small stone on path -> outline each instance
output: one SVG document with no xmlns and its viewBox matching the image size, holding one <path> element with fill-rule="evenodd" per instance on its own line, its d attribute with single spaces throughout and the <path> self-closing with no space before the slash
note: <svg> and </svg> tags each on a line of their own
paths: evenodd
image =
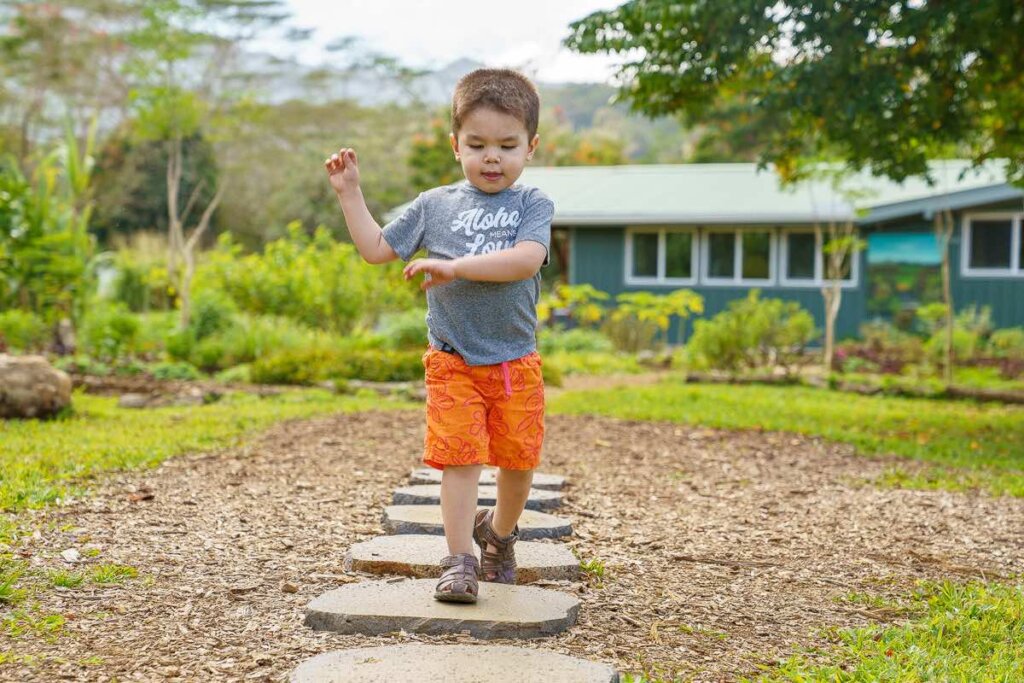
<svg viewBox="0 0 1024 683">
<path fill-rule="evenodd" d="M 392 501 L 393 505 L 437 505 L 440 501 L 440 485 L 417 485 L 400 487 L 394 491 Z M 531 489 L 526 504 L 526 509 L 533 510 L 549 510 L 562 506 L 562 496 L 560 492 L 535 489 Z M 496 503 L 497 487 L 492 485 L 479 485 L 478 490 L 478 505 L 485 506 L 492 506 Z"/>
<path fill-rule="evenodd" d="M 393 683 L 399 681 L 415 681 L 419 683 L 508 683 L 513 671 L 515 683 L 618 683 L 618 673 L 610 666 L 543 650 L 491 645 L 435 645 L 411 643 L 391 646 L 359 648 L 322 654 L 305 661 L 291 674 L 290 683 L 347 683 L 354 680 L 363 683 Z"/>
<path fill-rule="evenodd" d="M 346 569 L 376 574 L 398 574 L 420 578 L 440 577 L 442 570 L 439 564 L 440 559 L 448 554 L 446 540 L 441 536 L 408 534 L 378 537 L 352 545 L 346 558 Z M 567 546 L 561 544 L 521 541 L 515 545 L 517 565 L 516 582 L 522 584 L 542 580 L 572 580 L 577 578 L 579 573 L 579 561 Z"/>
<path fill-rule="evenodd" d="M 580 604 L 577 597 L 563 592 L 535 587 L 480 582 L 479 596 L 475 604 L 446 603 L 434 599 L 436 579 L 414 579 L 393 583 L 386 581 L 363 582 L 334 589 L 314 599 L 307 608 L 305 624 L 313 629 L 348 634 L 375 635 L 403 630 L 409 633 L 450 634 L 465 631 L 475 638 L 532 638 L 556 634 L 575 624 Z"/>
<path fill-rule="evenodd" d="M 565 476 L 535 472 L 532 481 L 532 488 L 547 490 L 560 490 L 564 488 L 566 480 Z M 442 471 L 431 467 L 415 468 L 410 475 L 409 485 L 430 484 L 441 484 Z M 479 480 L 481 484 L 496 484 L 497 468 L 483 468 Z"/>
<path fill-rule="evenodd" d="M 417 534 L 444 535 L 440 505 L 394 505 L 385 507 L 383 521 L 384 530 L 389 534 Z M 524 510 L 519 520 L 520 540 L 533 540 L 543 538 L 557 538 L 573 535 L 572 524 L 569 519 L 531 510 Z"/>
</svg>

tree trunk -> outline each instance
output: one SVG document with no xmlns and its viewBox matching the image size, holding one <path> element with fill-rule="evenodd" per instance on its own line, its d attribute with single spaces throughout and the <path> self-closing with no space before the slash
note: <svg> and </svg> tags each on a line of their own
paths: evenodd
<svg viewBox="0 0 1024 683">
<path fill-rule="evenodd" d="M 826 372 L 831 372 L 833 364 L 835 341 L 835 326 L 841 304 L 842 292 L 840 281 L 829 282 L 822 290 L 825 306 L 825 319 L 824 366 Z"/>
<path fill-rule="evenodd" d="M 195 270 L 195 252 L 202 236 L 206 232 L 213 214 L 220 202 L 226 187 L 226 183 L 222 181 L 210 202 L 204 211 L 195 229 L 183 246 L 182 253 L 185 267 L 179 282 L 180 308 L 180 323 L 181 329 L 185 329 L 190 322 L 191 294 L 191 283 Z"/>
<path fill-rule="evenodd" d="M 943 380 L 948 387 L 953 381 L 953 371 L 954 357 L 953 348 L 954 326 L 954 309 L 951 290 L 949 246 L 953 230 L 953 218 L 951 209 L 944 209 L 936 212 L 934 219 L 934 226 L 941 253 L 941 269 L 943 301 L 945 308 L 945 314 L 944 318 L 945 328 Z"/>
</svg>

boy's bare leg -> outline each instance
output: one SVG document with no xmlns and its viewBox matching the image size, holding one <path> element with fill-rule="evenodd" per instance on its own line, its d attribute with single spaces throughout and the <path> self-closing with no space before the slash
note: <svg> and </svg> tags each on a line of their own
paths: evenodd
<svg viewBox="0 0 1024 683">
<path fill-rule="evenodd" d="M 474 519 L 477 508 L 479 478 L 482 466 L 477 464 L 468 466 L 446 466 L 443 471 L 440 496 L 442 516 L 445 535 L 450 555 L 474 552 L 472 536 Z"/>
<path fill-rule="evenodd" d="M 500 468 L 497 475 L 497 500 L 492 521 L 492 526 L 496 534 L 502 538 L 512 533 L 525 507 L 532 482 L 534 470 L 513 470 Z"/>
</svg>

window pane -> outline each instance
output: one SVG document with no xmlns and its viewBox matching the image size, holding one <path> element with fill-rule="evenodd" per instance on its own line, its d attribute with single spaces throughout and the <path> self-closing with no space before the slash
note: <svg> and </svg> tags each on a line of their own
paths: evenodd
<svg viewBox="0 0 1024 683">
<path fill-rule="evenodd" d="M 666 232 L 666 278 L 691 278 L 691 273 L 693 240 L 691 232 Z"/>
<path fill-rule="evenodd" d="M 1012 222 L 1008 219 L 1003 220 L 977 220 L 971 222 L 970 249 L 970 267 L 980 269 L 1009 269 L 1011 264 Z"/>
<path fill-rule="evenodd" d="M 708 237 L 709 253 L 708 276 L 714 278 L 725 278 L 732 279 L 735 275 L 735 233 L 711 232 Z"/>
<path fill-rule="evenodd" d="M 743 252 L 742 271 L 742 279 L 768 279 L 770 275 L 770 232 L 744 232 L 742 243 Z"/>
<path fill-rule="evenodd" d="M 788 233 L 787 238 L 787 269 L 786 278 L 796 280 L 811 280 L 815 278 L 816 239 L 814 233 Z"/>
<path fill-rule="evenodd" d="M 632 274 L 636 277 L 657 277 L 658 242 L 658 233 L 633 233 L 633 267 Z"/>
</svg>

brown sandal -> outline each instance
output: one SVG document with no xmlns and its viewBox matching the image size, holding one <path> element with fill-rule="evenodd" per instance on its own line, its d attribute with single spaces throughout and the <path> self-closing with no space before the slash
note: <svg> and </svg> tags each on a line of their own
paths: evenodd
<svg viewBox="0 0 1024 683">
<path fill-rule="evenodd" d="M 445 602 L 472 603 L 477 602 L 479 562 L 474 554 L 468 553 L 461 553 L 454 555 L 447 556 L 441 560 L 441 567 L 445 568 L 435 589 L 435 599 Z"/>
<path fill-rule="evenodd" d="M 486 509 L 478 512 L 475 518 L 473 537 L 481 550 L 481 578 L 485 581 L 508 584 L 514 584 L 516 564 L 514 546 L 519 537 L 519 529 L 517 524 L 511 534 L 505 537 L 499 537 L 492 527 L 493 509 Z M 495 547 L 494 551 L 487 550 L 489 544 Z"/>
</svg>

